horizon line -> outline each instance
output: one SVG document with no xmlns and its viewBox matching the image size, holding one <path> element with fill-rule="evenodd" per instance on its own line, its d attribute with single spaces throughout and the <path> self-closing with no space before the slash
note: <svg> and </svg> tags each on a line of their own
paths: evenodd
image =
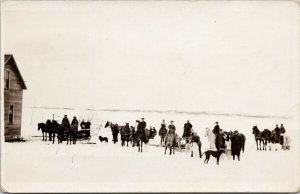
<svg viewBox="0 0 300 194">
<path fill-rule="evenodd" d="M 285 119 L 289 119 L 292 118 L 288 116 L 272 115 L 254 115 L 250 114 L 232 113 L 223 113 L 217 112 L 197 111 L 190 111 L 170 110 L 148 110 L 128 109 L 109 109 L 81 108 L 74 108 L 64 107 L 66 108 L 60 107 L 49 107 L 35 106 L 31 106 L 33 107 L 28 107 L 26 108 L 41 109 L 52 109 L 71 110 L 78 110 L 97 111 L 117 112 L 142 112 L 161 113 L 167 113 L 184 114 L 203 115 L 207 115 L 226 116 L 234 116 L 241 117 L 260 118 L 272 118 Z"/>
</svg>

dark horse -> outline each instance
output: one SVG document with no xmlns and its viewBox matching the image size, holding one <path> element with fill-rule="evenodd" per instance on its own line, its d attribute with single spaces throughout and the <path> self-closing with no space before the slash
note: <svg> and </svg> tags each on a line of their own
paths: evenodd
<svg viewBox="0 0 300 194">
<path fill-rule="evenodd" d="M 74 125 L 70 125 L 69 129 L 68 127 L 67 136 L 67 143 L 68 145 L 70 141 L 70 146 L 73 141 L 73 144 L 76 144 L 77 138 L 78 128 L 78 124 L 72 124 Z"/>
<path fill-rule="evenodd" d="M 266 150 L 268 137 L 268 130 L 260 131 L 257 126 L 253 126 L 252 130 L 253 129 L 252 135 L 253 134 L 254 134 L 257 147 L 257 150 L 261 150 L 261 143 L 263 143 L 263 150 Z M 259 143 L 259 148 L 258 145 L 258 141 Z"/>
<path fill-rule="evenodd" d="M 148 130 L 145 128 L 140 127 L 140 124 L 141 122 L 137 120 L 138 124 L 137 126 L 136 137 L 137 146 L 139 147 L 138 152 L 142 152 L 143 150 L 143 143 L 146 144 L 149 142 L 150 130 Z"/>
<path fill-rule="evenodd" d="M 198 147 L 199 155 L 200 159 L 202 157 L 202 153 L 201 149 L 202 143 L 201 145 L 200 137 L 196 134 L 192 133 L 191 144 L 196 143 Z M 193 156 L 193 151 L 192 149 L 191 156 L 192 158 Z"/>
<path fill-rule="evenodd" d="M 167 134 L 165 140 L 165 153 L 163 154 L 166 154 L 167 149 L 169 146 L 170 152 L 169 154 L 171 155 L 173 150 L 173 154 L 175 154 L 175 147 L 178 143 L 178 139 L 179 139 L 177 134 L 172 132 L 171 132 Z"/>
<path fill-rule="evenodd" d="M 69 132 L 70 125 L 59 124 L 57 121 L 53 120 L 52 122 L 53 130 L 53 144 L 55 140 L 55 134 L 57 134 L 58 142 L 59 143 L 61 143 L 66 139 L 67 135 L 68 130 Z"/>
<path fill-rule="evenodd" d="M 216 133 L 215 136 L 215 146 L 218 152 L 221 148 L 225 148 L 226 147 L 225 144 L 225 137 L 221 134 L 223 133 Z"/>
<path fill-rule="evenodd" d="M 117 141 L 118 143 L 118 134 L 120 131 L 122 127 L 122 126 L 117 125 L 119 124 L 115 124 L 111 123 L 113 122 L 107 121 L 105 125 L 105 129 L 106 128 L 109 126 L 111 128 L 113 139 L 114 145 Z"/>
<path fill-rule="evenodd" d="M 120 131 L 121 139 L 122 142 L 121 143 L 122 147 L 125 146 L 125 142 L 127 142 L 127 148 L 128 146 L 128 142 L 131 141 L 132 141 L 132 133 L 130 128 L 129 123 L 125 123 L 127 124 L 123 127 L 122 126 Z"/>
<path fill-rule="evenodd" d="M 159 144 L 163 145 L 161 144 L 165 142 L 165 138 L 167 134 L 167 131 L 166 126 L 161 126 L 160 130 L 159 131 L 159 135 L 161 138 L 161 143 Z"/>
<path fill-rule="evenodd" d="M 45 125 L 45 123 L 38 123 L 38 130 L 40 130 L 41 129 L 43 137 L 43 141 L 47 141 L 47 132 L 49 135 L 49 141 L 52 141 L 52 124 L 50 120 L 47 120 Z"/>
</svg>

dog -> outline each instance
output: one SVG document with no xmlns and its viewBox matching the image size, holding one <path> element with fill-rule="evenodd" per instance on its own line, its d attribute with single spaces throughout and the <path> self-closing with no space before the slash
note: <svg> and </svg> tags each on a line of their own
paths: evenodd
<svg viewBox="0 0 300 194">
<path fill-rule="evenodd" d="M 108 138 L 106 137 L 99 136 L 99 139 L 101 142 L 104 141 L 107 143 L 108 142 Z"/>
<path fill-rule="evenodd" d="M 225 150 L 222 149 L 218 151 L 210 150 L 205 151 L 201 156 L 202 157 L 205 153 L 206 158 L 205 156 L 204 164 L 206 162 L 207 164 L 210 158 L 210 156 L 212 156 L 216 158 L 217 159 L 217 163 L 219 166 L 219 162 L 220 156 L 224 153 L 225 155 Z"/>
</svg>

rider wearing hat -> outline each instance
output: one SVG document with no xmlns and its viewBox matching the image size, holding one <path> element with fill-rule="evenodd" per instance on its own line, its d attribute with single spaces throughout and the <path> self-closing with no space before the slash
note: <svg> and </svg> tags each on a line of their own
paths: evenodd
<svg viewBox="0 0 300 194">
<path fill-rule="evenodd" d="M 216 124 L 212 132 L 215 134 L 219 133 L 220 132 L 220 128 L 218 124 L 218 122 L 216 122 Z"/>
<path fill-rule="evenodd" d="M 171 133 L 175 134 L 176 128 L 174 124 L 173 125 L 174 121 L 171 121 L 169 126 L 168 127 L 169 129 L 168 134 Z"/>
<path fill-rule="evenodd" d="M 67 116 L 68 115 L 64 115 L 64 118 L 62 120 L 62 124 L 66 125 L 70 125 L 69 120 Z"/>
<path fill-rule="evenodd" d="M 184 124 L 184 132 L 182 137 L 190 137 L 192 132 L 192 127 L 193 127 L 191 123 L 190 124 L 189 120 L 186 121 L 188 122 Z"/>
<path fill-rule="evenodd" d="M 141 129 L 145 129 L 146 127 L 146 121 L 145 123 L 144 118 L 141 118 L 142 121 L 140 123 L 140 127 Z"/>
<path fill-rule="evenodd" d="M 77 116 L 74 116 L 72 121 L 71 124 L 72 125 L 78 125 L 78 121 L 76 117 Z"/>
</svg>

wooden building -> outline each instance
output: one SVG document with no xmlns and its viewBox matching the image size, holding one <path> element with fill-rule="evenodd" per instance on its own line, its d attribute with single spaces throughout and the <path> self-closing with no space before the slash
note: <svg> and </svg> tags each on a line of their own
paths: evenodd
<svg viewBox="0 0 300 194">
<path fill-rule="evenodd" d="M 4 115 L 4 129 L 5 141 L 7 141 L 21 138 L 21 125 L 22 113 L 22 109 L 23 89 L 27 89 L 25 83 L 14 58 L 13 55 L 5 55 L 4 58 Z"/>
</svg>

